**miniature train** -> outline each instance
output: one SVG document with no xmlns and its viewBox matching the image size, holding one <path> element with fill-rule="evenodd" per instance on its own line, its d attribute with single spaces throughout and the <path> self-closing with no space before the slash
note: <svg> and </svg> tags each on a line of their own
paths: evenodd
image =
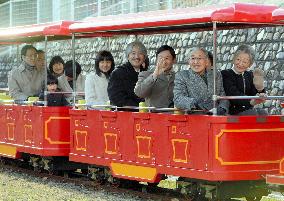
<svg viewBox="0 0 284 201">
<path fill-rule="evenodd" d="M 66 107 L 46 107 L 27 105 L 0 105 L 1 117 L 0 128 L 0 156 L 18 159 L 26 159 L 35 168 L 43 169 L 51 171 L 59 169 L 70 160 L 73 165 L 66 165 L 67 169 L 78 168 L 88 168 L 90 176 L 95 179 L 109 179 L 120 178 L 144 182 L 155 183 L 175 177 L 175 183 L 188 183 L 183 186 L 183 191 L 203 193 L 207 196 L 209 188 L 213 196 L 224 198 L 228 196 L 237 196 L 229 187 L 244 189 L 250 188 L 249 195 L 255 187 L 255 191 L 260 191 L 261 196 L 266 189 L 265 185 L 256 187 L 252 181 L 264 181 L 265 175 L 279 173 L 279 163 L 283 160 L 284 150 L 284 143 L 282 139 L 284 134 L 284 116 L 217 116 L 197 114 L 190 115 L 161 113 L 74 109 Z M 242 189 L 242 195 L 246 193 Z"/>
<path fill-rule="evenodd" d="M 46 170 L 52 172 L 56 171 L 81 169 L 93 179 L 98 180 L 106 180 L 113 183 L 119 182 L 119 178 L 157 184 L 179 189 L 183 192 L 200 199 L 225 200 L 234 197 L 245 197 L 249 200 L 260 199 L 262 195 L 269 194 L 264 180 L 267 175 L 276 175 L 283 170 L 284 144 L 283 140 L 284 130 L 284 115 L 252 116 L 219 116 L 204 114 L 172 114 L 168 112 L 122 111 L 103 109 L 95 109 L 8 104 L 0 104 L 0 156 L 28 161 L 35 169 Z M 8 30 L 0 31 L 0 43 L 21 42 L 35 42 L 49 39 L 67 39 L 72 34 L 72 43 L 74 48 L 75 37 L 109 37 L 118 35 L 166 33 L 192 31 L 213 30 L 213 52 L 216 57 L 217 33 L 217 27 L 223 29 L 257 27 L 283 25 L 284 10 L 275 6 L 237 3 L 227 7 L 211 7 L 206 10 L 202 9 L 180 9 L 169 11 L 157 11 L 147 14 L 130 14 L 118 19 L 112 16 L 102 17 L 97 20 L 91 18 L 79 23 L 69 22 L 34 26 L 28 26 L 17 31 Z"/>
</svg>

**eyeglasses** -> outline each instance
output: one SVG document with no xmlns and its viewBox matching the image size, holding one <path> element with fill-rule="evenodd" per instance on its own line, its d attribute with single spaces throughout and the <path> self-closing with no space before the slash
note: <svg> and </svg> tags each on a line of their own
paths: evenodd
<svg viewBox="0 0 284 201">
<path fill-rule="evenodd" d="M 33 54 L 31 55 L 25 55 L 25 57 L 33 59 L 36 59 L 37 58 L 37 54 Z"/>
<path fill-rule="evenodd" d="M 204 59 L 206 58 L 203 57 L 192 57 L 188 59 L 191 61 L 195 61 L 199 62 Z"/>
</svg>

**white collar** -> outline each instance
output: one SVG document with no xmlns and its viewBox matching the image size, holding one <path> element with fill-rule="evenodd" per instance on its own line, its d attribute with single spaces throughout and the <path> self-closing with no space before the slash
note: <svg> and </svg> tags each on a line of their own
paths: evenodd
<svg viewBox="0 0 284 201">
<path fill-rule="evenodd" d="M 135 71 L 139 73 L 141 70 L 140 68 L 138 69 L 134 67 L 133 67 Z"/>
<path fill-rule="evenodd" d="M 244 73 L 245 71 L 241 73 L 236 71 L 234 67 L 234 64 L 232 68 L 231 68 L 234 72 L 235 74 L 240 75 L 244 75 Z"/>
</svg>

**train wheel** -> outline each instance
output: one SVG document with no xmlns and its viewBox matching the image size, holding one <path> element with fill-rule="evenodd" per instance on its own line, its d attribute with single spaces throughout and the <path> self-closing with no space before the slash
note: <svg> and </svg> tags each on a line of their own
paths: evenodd
<svg viewBox="0 0 284 201">
<path fill-rule="evenodd" d="M 8 162 L 7 158 L 1 157 L 0 158 L 0 164 L 5 165 L 9 164 L 8 163 Z"/>
<path fill-rule="evenodd" d="M 53 175 L 59 175 L 63 176 L 64 175 L 64 171 L 63 170 L 59 170 L 56 168 L 55 167 L 55 163 L 53 159 L 54 158 L 47 157 L 43 157 L 40 162 L 41 166 L 43 170 L 48 172 L 48 174 Z"/>
<path fill-rule="evenodd" d="M 43 157 L 41 161 L 41 165 L 43 170 L 47 171 L 49 174 L 54 175 L 58 175 L 58 173 L 59 172 L 55 171 L 53 163 L 53 160 L 52 159 Z"/>
<path fill-rule="evenodd" d="M 90 179 L 97 181 L 95 182 L 104 183 L 106 180 L 104 170 L 104 168 L 101 168 L 89 166 L 88 169 L 87 174 L 89 178 L 92 178 Z"/>
<path fill-rule="evenodd" d="M 105 177 L 108 183 L 110 183 L 112 186 L 117 187 L 120 185 L 120 179 L 113 177 L 111 171 L 109 169 L 105 168 L 104 170 L 105 174 Z"/>
<path fill-rule="evenodd" d="M 40 158 L 37 156 L 30 156 L 29 161 L 30 166 L 31 166 L 34 170 L 35 171 L 39 172 L 40 170 Z"/>
</svg>

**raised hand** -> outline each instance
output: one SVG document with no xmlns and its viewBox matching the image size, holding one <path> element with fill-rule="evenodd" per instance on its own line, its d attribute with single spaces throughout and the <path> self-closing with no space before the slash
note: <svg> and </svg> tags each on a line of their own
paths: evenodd
<svg viewBox="0 0 284 201">
<path fill-rule="evenodd" d="M 263 90 L 264 88 L 264 71 L 258 68 L 256 68 L 253 72 L 253 83 L 255 87 L 259 92 Z"/>
<path fill-rule="evenodd" d="M 165 65 L 166 63 L 164 58 L 158 58 L 158 60 L 156 66 L 156 67 L 153 74 L 154 78 L 156 78 L 166 70 Z"/>
</svg>

